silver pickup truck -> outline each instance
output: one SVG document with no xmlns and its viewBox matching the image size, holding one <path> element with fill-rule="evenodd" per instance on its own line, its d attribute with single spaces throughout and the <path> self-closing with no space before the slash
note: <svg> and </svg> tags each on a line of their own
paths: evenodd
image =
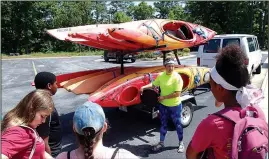
<svg viewBox="0 0 269 159">
<path fill-rule="evenodd" d="M 119 63 L 120 63 L 120 55 L 115 52 L 104 51 L 104 56 L 103 56 L 105 61 L 107 62 L 111 59 L 116 59 L 116 62 Z M 135 62 L 136 60 L 136 56 L 133 54 L 125 54 L 123 58 L 125 60 L 131 60 L 131 62 Z"/>
</svg>

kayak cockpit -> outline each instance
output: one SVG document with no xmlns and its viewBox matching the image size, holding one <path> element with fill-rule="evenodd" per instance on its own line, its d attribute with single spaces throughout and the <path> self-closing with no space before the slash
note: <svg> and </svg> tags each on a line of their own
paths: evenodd
<svg viewBox="0 0 269 159">
<path fill-rule="evenodd" d="M 178 39 L 183 40 L 189 40 L 193 39 L 193 34 L 191 29 L 185 24 L 178 22 L 170 22 L 168 23 L 167 23 L 163 25 L 163 29 L 167 36 L 169 36 L 169 37 Z"/>
</svg>

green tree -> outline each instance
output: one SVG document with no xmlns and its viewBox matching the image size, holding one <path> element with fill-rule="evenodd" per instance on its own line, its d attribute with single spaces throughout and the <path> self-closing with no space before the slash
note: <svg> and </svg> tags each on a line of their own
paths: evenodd
<svg viewBox="0 0 269 159">
<path fill-rule="evenodd" d="M 129 6 L 133 4 L 133 2 L 127 1 L 112 1 L 108 4 L 110 5 L 109 12 L 109 14 L 113 15 L 117 12 L 121 11 L 126 13 L 127 11 Z"/>
<path fill-rule="evenodd" d="M 175 16 L 174 13 L 175 12 L 171 12 L 172 8 L 176 6 L 179 6 L 179 2 L 177 1 L 161 1 L 159 2 L 154 2 L 154 6 L 156 9 L 157 13 L 158 13 L 156 17 L 162 19 L 167 19 L 169 16 L 168 17 L 169 13 L 171 17 L 172 15 Z"/>
<path fill-rule="evenodd" d="M 155 11 L 153 7 L 149 5 L 147 5 L 147 3 L 143 1 L 144 2 L 139 3 L 139 5 L 135 6 L 134 5 L 131 9 L 133 10 L 133 18 L 136 20 L 143 20 L 152 18 L 154 17 L 153 13 L 154 15 Z"/>
<path fill-rule="evenodd" d="M 179 5 L 175 5 L 177 6 L 173 6 L 169 12 L 168 14 L 168 18 L 170 19 L 177 20 L 181 20 L 186 21 L 188 19 L 188 15 L 184 13 L 184 8 Z"/>
<path fill-rule="evenodd" d="M 115 23 L 119 23 L 128 22 L 132 20 L 131 17 L 127 16 L 124 12 L 119 11 L 117 12 L 113 15 L 113 19 L 112 22 Z"/>
<path fill-rule="evenodd" d="M 204 1 L 196 2 L 192 1 L 187 3 L 187 13 L 188 11 L 191 15 L 191 19 L 190 20 L 195 22 L 199 21 L 203 23 L 203 25 L 207 26 L 210 28 L 215 29 L 216 27 L 218 33 L 234 33 L 238 30 L 238 26 L 241 26 L 240 32 L 244 32 L 245 31 L 249 28 L 248 23 L 248 21 L 244 13 L 246 13 L 248 9 L 247 4 L 249 2 L 223 2 L 219 1 L 219 2 L 208 1 L 208 2 Z"/>
<path fill-rule="evenodd" d="M 35 8 L 35 2 L 20 2 L 22 1 L 14 2 L 1 2 L 1 8 L 2 16 L 1 20 L 2 24 L 1 28 L 2 38 L 1 36 L 2 44 L 2 52 L 11 53 L 9 52 L 28 53 L 32 51 L 36 50 L 36 44 L 40 43 L 40 38 L 38 38 L 40 31 L 40 27 L 39 29 L 40 23 L 40 11 Z"/>
<path fill-rule="evenodd" d="M 123 17 L 128 18 L 125 16 L 128 12 L 129 7 L 133 5 L 133 2 L 127 1 L 111 1 L 109 4 L 109 12 L 108 10 L 109 16 L 109 23 L 111 23 L 111 20 L 116 22 L 117 23 L 121 21 L 123 21 L 118 19 L 122 16 L 123 16 L 122 19 Z M 113 17 L 116 15 L 118 17 Z M 125 22 L 127 20 L 122 20 Z M 124 13 L 125 15 L 123 15 Z M 117 13 L 118 12 L 120 13 Z"/>
<path fill-rule="evenodd" d="M 91 12 L 93 7 L 91 2 L 83 2 L 85 1 L 77 2 L 66 2 L 60 1 L 58 2 L 43 2 L 42 6 L 46 6 L 47 10 L 47 14 L 45 15 L 44 15 L 46 23 L 47 24 L 45 28 L 48 29 L 52 29 L 64 27 L 69 27 L 89 24 L 94 23 L 94 20 Z M 42 51 L 75 51 L 86 47 L 81 47 L 80 45 L 69 42 L 63 41 L 58 40 L 50 36 L 46 33 L 43 35 L 44 41 L 42 44 Z"/>
<path fill-rule="evenodd" d="M 92 1 L 92 14 L 94 21 L 95 19 L 95 24 L 102 24 L 107 23 L 109 22 L 109 18 L 108 14 L 107 5 L 105 1 Z"/>
<path fill-rule="evenodd" d="M 257 2 L 259 1 L 251 2 L 247 1 L 229 2 L 221 2 L 223 1 L 215 2 L 211 1 L 205 2 L 206 1 L 200 2 L 194 2 L 192 1 L 187 3 L 186 10 L 187 13 L 191 14 L 189 21 L 203 25 L 214 30 L 219 34 L 225 33 L 226 34 L 234 33 L 251 34 L 257 35 L 259 39 L 260 45 L 262 47 L 264 46 L 264 42 L 266 41 L 264 33 L 269 32 L 265 29 L 268 27 L 268 22 L 266 23 L 265 17 L 268 13 L 266 7 L 269 2 Z"/>
</svg>

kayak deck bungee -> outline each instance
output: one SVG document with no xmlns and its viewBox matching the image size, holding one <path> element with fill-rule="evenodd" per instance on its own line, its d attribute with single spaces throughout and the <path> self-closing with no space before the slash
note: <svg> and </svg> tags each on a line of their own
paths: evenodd
<svg viewBox="0 0 269 159">
<path fill-rule="evenodd" d="M 84 45 L 86 45 L 97 48 L 112 51 L 135 51 L 140 50 L 140 52 L 146 50 L 154 50 L 169 51 L 177 49 L 187 48 L 198 45 L 204 43 L 214 37 L 216 33 L 215 31 L 199 25 L 183 21 L 178 20 L 160 19 L 150 19 L 148 20 L 142 20 L 122 23 L 118 24 L 98 25 L 92 25 L 73 27 L 48 30 L 47 32 L 51 35 L 60 40 L 66 40 Z"/>
<path fill-rule="evenodd" d="M 162 66 L 154 66 L 152 67 L 127 67 L 124 75 L 120 75 L 120 68 L 113 68 L 105 70 L 101 69 L 97 71 L 89 71 L 87 75 L 85 71 L 82 75 L 82 73 L 76 73 L 71 74 L 74 78 L 67 78 L 67 74 L 65 77 L 68 81 L 61 81 L 66 84 L 62 86 L 67 90 L 76 94 L 89 94 L 89 98 L 88 100 L 99 104 L 104 107 L 108 107 L 129 106 L 141 103 L 139 91 L 141 87 L 149 83 L 157 77 L 161 72 L 165 71 L 165 68 Z M 201 67 L 191 67 L 187 66 L 177 65 L 175 67 L 175 72 L 180 74 L 183 80 L 183 92 L 187 91 L 209 82 L 209 68 Z M 78 74 L 81 74 L 81 76 L 77 78 Z"/>
<path fill-rule="evenodd" d="M 90 95 L 88 100 L 99 104 L 104 107 L 108 107 L 129 106 L 141 103 L 140 96 L 140 88 L 145 85 L 148 84 L 157 77 L 160 72 L 164 71 L 164 68 L 157 71 L 150 73 L 143 74 L 139 76 L 129 79 L 125 79 L 125 82 L 118 82 L 116 81 L 105 88 L 94 93 Z M 209 82 L 209 79 L 203 77 L 210 73 L 208 68 L 199 67 L 195 67 L 179 66 L 175 69 L 176 72 L 180 74 L 183 80 L 183 88 L 182 93 L 197 87 L 201 85 Z"/>
</svg>

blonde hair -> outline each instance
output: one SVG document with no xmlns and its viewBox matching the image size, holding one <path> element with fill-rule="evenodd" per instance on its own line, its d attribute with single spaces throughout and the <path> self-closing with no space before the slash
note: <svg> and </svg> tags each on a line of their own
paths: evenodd
<svg viewBox="0 0 269 159">
<path fill-rule="evenodd" d="M 45 90 L 34 90 L 28 94 L 18 103 L 16 107 L 9 111 L 4 117 L 1 124 L 1 131 L 3 131 L 7 128 L 8 128 L 11 123 L 13 123 L 12 127 L 13 126 L 18 126 L 23 124 L 27 125 L 31 123 L 34 119 L 37 112 L 42 110 L 46 110 L 50 113 L 52 112 L 54 108 L 54 104 L 49 91 Z"/>
</svg>

